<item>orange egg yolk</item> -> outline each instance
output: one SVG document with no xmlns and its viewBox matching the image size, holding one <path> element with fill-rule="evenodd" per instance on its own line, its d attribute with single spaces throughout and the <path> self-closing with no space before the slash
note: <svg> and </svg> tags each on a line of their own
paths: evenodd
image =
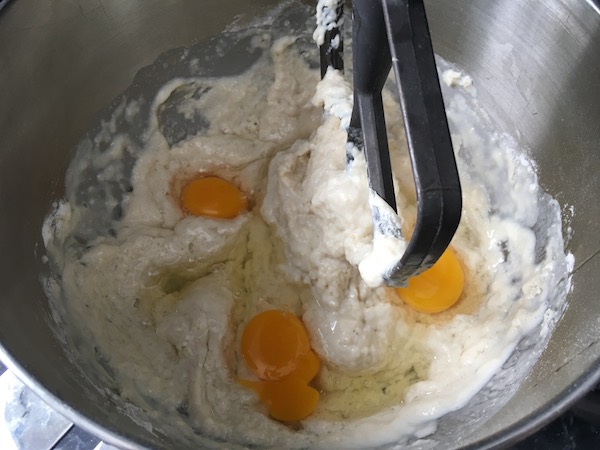
<svg viewBox="0 0 600 450">
<path fill-rule="evenodd" d="M 273 418 L 280 421 L 290 422 L 301 420 L 309 416 L 313 412 L 317 405 L 319 399 L 319 395 L 318 391 L 311 387 L 303 380 L 294 377 L 290 377 L 279 381 L 256 381 L 240 380 L 240 384 L 255 391 Z"/>
<path fill-rule="evenodd" d="M 409 279 L 407 287 L 397 289 L 400 298 L 407 304 L 418 311 L 426 313 L 436 313 L 441 312 L 449 308 L 455 304 L 461 296 L 464 285 L 464 273 L 460 263 L 455 254 L 449 247 L 431 268 L 420 274 Z"/>
<path fill-rule="evenodd" d="M 300 319 L 291 313 L 275 310 L 268 310 L 254 317 L 247 325 L 242 335 L 242 354 L 247 365 L 258 377 L 264 380 L 278 380 L 291 373 L 297 366 L 300 357 L 307 354 L 310 348 L 308 336 L 304 326 Z"/>
<path fill-rule="evenodd" d="M 320 361 L 310 346 L 309 336 L 302 321 L 292 313 L 278 310 L 270 310 L 259 314 L 250 320 L 242 333 L 241 344 L 242 355 L 249 369 L 258 377 L 260 381 L 239 380 L 240 384 L 255 391 L 274 419 L 282 421 L 297 421 L 305 418 L 313 412 L 318 402 L 319 392 L 308 385 L 320 371 Z"/>
<path fill-rule="evenodd" d="M 231 182 L 215 176 L 205 176 L 193 180 L 186 184 L 183 189 L 180 198 L 181 206 L 186 213 L 196 216 L 202 216 L 214 218 L 228 219 L 232 219 L 243 213 L 247 207 L 245 195 L 235 186 Z"/>
</svg>

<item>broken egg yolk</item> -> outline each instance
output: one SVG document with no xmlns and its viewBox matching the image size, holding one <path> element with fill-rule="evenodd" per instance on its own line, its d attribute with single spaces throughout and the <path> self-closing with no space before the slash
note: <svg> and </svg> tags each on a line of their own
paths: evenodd
<svg viewBox="0 0 600 450">
<path fill-rule="evenodd" d="M 453 250 L 448 248 L 431 268 L 420 274 L 409 279 L 407 287 L 397 288 L 397 291 L 401 299 L 407 304 L 418 311 L 426 313 L 436 313 L 441 312 L 449 308 L 455 304 L 461 296 L 464 285 L 464 273 L 460 263 Z"/>
<path fill-rule="evenodd" d="M 219 177 L 213 176 L 204 176 L 192 180 L 185 185 L 181 193 L 180 200 L 181 206 L 186 213 L 196 216 L 200 216 L 225 219 L 232 219 L 240 215 L 246 210 L 247 206 L 245 195 L 234 185 L 230 182 Z"/>
<path fill-rule="evenodd" d="M 319 392 L 308 385 L 320 370 L 320 362 L 316 354 L 311 348 L 308 334 L 302 321 L 292 313 L 278 310 L 268 310 L 252 318 L 246 326 L 242 334 L 241 343 L 242 355 L 249 369 L 258 377 L 260 381 L 239 380 L 240 384 L 255 391 L 274 419 L 282 421 L 297 421 L 305 418 L 313 412 L 318 402 Z"/>
</svg>

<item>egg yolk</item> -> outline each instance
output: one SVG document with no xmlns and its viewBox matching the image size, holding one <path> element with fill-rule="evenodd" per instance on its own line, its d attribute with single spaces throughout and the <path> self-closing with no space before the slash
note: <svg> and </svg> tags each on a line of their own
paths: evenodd
<svg viewBox="0 0 600 450">
<path fill-rule="evenodd" d="M 206 176 L 204 177 L 196 178 L 185 185 L 182 191 L 180 199 L 181 205 L 185 212 L 191 215 L 225 219 L 233 219 L 245 211 L 247 207 L 246 199 L 243 193 L 235 186 L 231 182 L 215 176 Z"/>
<path fill-rule="evenodd" d="M 290 422 L 301 420 L 309 416 L 313 412 L 317 405 L 320 396 L 318 391 L 311 387 L 302 379 L 295 377 L 289 377 L 279 381 L 256 381 L 240 380 L 240 384 L 255 391 L 273 418 L 277 420 Z"/>
<path fill-rule="evenodd" d="M 242 335 L 242 354 L 247 365 L 259 378 L 266 380 L 278 380 L 295 370 L 300 356 L 307 354 L 310 348 L 308 336 L 301 320 L 292 313 L 275 310 L 268 310 L 254 317 L 247 325 Z"/>
<path fill-rule="evenodd" d="M 320 361 L 318 357 L 314 351 L 310 350 L 306 355 L 302 356 L 298 359 L 298 363 L 296 368 L 290 375 L 302 380 L 306 383 L 308 383 L 315 378 L 318 373 L 320 369 Z"/>
<path fill-rule="evenodd" d="M 461 296 L 464 285 L 464 273 L 460 263 L 455 254 L 449 247 L 431 268 L 420 274 L 409 279 L 407 287 L 397 289 L 400 298 L 407 304 L 418 311 L 426 313 L 436 313 L 441 312 L 449 308 L 455 304 Z"/>
<path fill-rule="evenodd" d="M 305 418 L 313 412 L 318 402 L 319 392 L 308 385 L 320 371 L 320 362 L 315 352 L 311 349 L 308 334 L 301 320 L 292 313 L 278 310 L 270 310 L 259 314 L 250 320 L 242 333 L 241 344 L 242 355 L 248 367 L 259 379 L 259 381 L 239 380 L 240 384 L 255 391 L 274 419 L 282 421 L 297 421 Z"/>
</svg>

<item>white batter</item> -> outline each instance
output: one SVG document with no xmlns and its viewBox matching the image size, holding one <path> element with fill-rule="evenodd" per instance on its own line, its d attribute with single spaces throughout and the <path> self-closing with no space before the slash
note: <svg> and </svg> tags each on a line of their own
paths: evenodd
<svg viewBox="0 0 600 450">
<path fill-rule="evenodd" d="M 405 306 L 392 289 L 366 284 L 374 244 L 364 157 L 359 156 L 346 168 L 344 121 L 348 115 L 349 88 L 339 73 L 330 71 L 323 82 L 298 54 L 292 37 L 274 43 L 271 53 L 238 78 L 193 80 L 211 88 L 199 98 L 189 98 L 180 105 L 182 111 L 201 110 L 211 127 L 171 147 L 159 131 L 155 111 L 175 89 L 191 80 L 173 80 L 157 94 L 149 121 L 148 144 L 137 161 L 121 219 L 113 233 L 98 238 L 82 253 L 73 250 L 72 235 L 83 212 L 67 200 L 59 202 L 43 228 L 47 251 L 61 276 L 47 281 L 52 304 L 75 343 L 81 365 L 112 388 L 111 394 L 128 403 L 128 413 L 146 426 L 202 441 L 192 429 L 208 438 L 240 445 L 274 446 L 280 448 L 367 448 L 391 446 L 434 433 L 437 418 L 464 405 L 498 370 L 522 337 L 543 323 L 545 331 L 563 310 L 546 312 L 558 280 L 571 270 L 572 259 L 564 256 L 558 205 L 553 201 L 547 241 L 541 258 L 536 260 L 536 237 L 532 229 L 539 215 L 539 191 L 533 166 L 508 139 L 485 131 L 465 91 L 445 100 L 465 198 L 462 222 L 452 244 L 466 271 L 465 294 L 456 306 L 438 315 L 420 314 Z M 258 312 L 273 308 L 292 310 L 302 317 L 324 366 L 316 382 L 323 393 L 316 411 L 295 430 L 270 419 L 255 395 L 233 380 L 249 375 L 239 354 L 239 339 L 245 323 Z M 177 200 L 183 182 L 193 175 L 208 172 L 236 182 L 251 198 L 252 209 L 232 221 L 184 216 Z M 389 134 L 401 222 L 410 229 L 417 213 L 402 125 L 392 121 Z M 117 136 L 103 157 L 108 177 L 122 154 L 123 142 Z M 387 117 L 400 117 L 399 108 L 386 93 Z M 71 177 L 85 169 L 90 162 L 80 157 L 69 171 Z M 456 85 L 472 91 L 469 82 Z"/>
</svg>

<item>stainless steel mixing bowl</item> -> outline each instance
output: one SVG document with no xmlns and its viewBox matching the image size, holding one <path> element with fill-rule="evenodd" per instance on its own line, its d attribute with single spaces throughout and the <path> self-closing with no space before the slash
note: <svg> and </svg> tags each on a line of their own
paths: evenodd
<svg viewBox="0 0 600 450">
<path fill-rule="evenodd" d="M 73 368 L 52 329 L 53 323 L 40 281 L 42 244 L 39 229 L 52 201 L 62 195 L 64 175 L 72 149 L 91 122 L 93 116 L 130 83 L 135 73 L 168 49 L 190 44 L 220 31 L 240 15 L 250 17 L 275 3 L 271 0 L 73 0 L 67 1 L 15 0 L 0 12 L 0 358 L 27 384 L 63 414 L 109 442 L 124 448 L 136 448 L 137 444 L 157 448 L 177 447 L 172 437 L 154 435 L 119 412 Z M 570 305 L 533 371 L 512 397 L 483 427 L 444 442 L 444 448 L 471 446 L 484 448 L 506 444 L 534 431 L 555 416 L 596 383 L 600 375 L 600 241 L 598 231 L 600 180 L 600 10 L 591 0 L 430 0 L 427 5 L 436 52 L 465 69 L 474 78 L 482 103 L 504 131 L 515 134 L 537 164 L 541 185 L 565 206 L 565 231 L 573 230 L 567 246 L 576 259 Z M 571 220 L 567 211 L 572 206 L 574 213 Z"/>
</svg>

